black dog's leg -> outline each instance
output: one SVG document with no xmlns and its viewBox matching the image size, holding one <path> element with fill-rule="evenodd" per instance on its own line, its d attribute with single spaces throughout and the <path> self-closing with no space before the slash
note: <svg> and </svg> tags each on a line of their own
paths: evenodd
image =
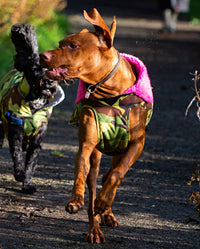
<svg viewBox="0 0 200 249">
<path fill-rule="evenodd" d="M 42 123 L 41 127 L 38 133 L 30 140 L 28 149 L 27 150 L 25 166 L 25 178 L 23 184 L 22 191 L 25 193 L 32 194 L 36 191 L 36 187 L 32 185 L 32 178 L 34 171 L 35 167 L 37 164 L 39 151 L 41 150 L 41 146 L 40 145 L 46 133 L 47 128 L 47 124 L 46 123 Z"/>
<path fill-rule="evenodd" d="M 22 143 L 24 130 L 22 125 L 19 125 L 8 121 L 8 139 L 10 151 L 13 160 L 14 166 L 14 176 L 17 182 L 18 181 L 23 182 L 25 174 L 25 167 L 24 165 L 23 158 Z"/>
</svg>

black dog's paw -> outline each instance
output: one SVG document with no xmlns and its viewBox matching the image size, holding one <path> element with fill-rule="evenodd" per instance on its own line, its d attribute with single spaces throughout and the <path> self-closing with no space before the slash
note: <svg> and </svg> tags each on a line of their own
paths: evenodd
<svg viewBox="0 0 200 249">
<path fill-rule="evenodd" d="M 15 180 L 19 182 L 23 182 L 25 177 L 25 172 L 23 171 L 19 171 L 14 173 Z"/>
<path fill-rule="evenodd" d="M 22 188 L 22 192 L 26 194 L 34 194 L 36 191 L 36 187 L 32 185 L 24 185 Z"/>
</svg>

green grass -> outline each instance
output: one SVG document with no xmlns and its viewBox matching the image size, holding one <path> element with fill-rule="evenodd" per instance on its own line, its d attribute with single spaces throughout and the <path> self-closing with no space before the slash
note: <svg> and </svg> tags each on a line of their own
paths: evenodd
<svg viewBox="0 0 200 249">
<path fill-rule="evenodd" d="M 52 155 L 65 158 L 68 157 L 60 151 L 55 150 L 51 152 Z"/>
</svg>

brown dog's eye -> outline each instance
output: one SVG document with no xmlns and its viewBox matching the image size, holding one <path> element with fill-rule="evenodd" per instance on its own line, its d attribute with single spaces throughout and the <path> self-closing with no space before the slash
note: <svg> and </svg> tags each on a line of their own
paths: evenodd
<svg viewBox="0 0 200 249">
<path fill-rule="evenodd" d="M 78 45 L 74 44 L 75 43 L 70 43 L 69 45 L 68 43 L 68 47 L 71 49 L 75 49 L 78 48 Z"/>
</svg>

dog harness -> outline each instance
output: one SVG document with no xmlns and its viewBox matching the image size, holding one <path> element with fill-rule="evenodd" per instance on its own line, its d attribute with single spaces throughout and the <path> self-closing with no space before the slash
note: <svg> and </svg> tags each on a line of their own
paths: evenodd
<svg viewBox="0 0 200 249">
<path fill-rule="evenodd" d="M 145 66 L 142 61 L 135 57 L 130 55 L 125 54 L 121 54 L 124 58 L 128 60 L 135 68 L 138 74 L 138 78 L 136 83 L 130 88 L 125 91 L 123 95 L 112 98 L 99 99 L 93 98 L 85 99 L 86 86 L 84 82 L 80 81 L 79 84 L 76 102 L 76 107 L 69 124 L 74 124 L 78 125 L 78 121 L 80 116 L 80 113 L 83 108 L 90 108 L 94 113 L 96 121 L 98 134 L 98 143 L 96 147 L 99 151 L 108 155 L 113 155 L 123 153 L 128 147 L 130 139 L 129 124 L 129 115 L 131 108 L 139 106 L 143 108 L 147 111 L 146 125 L 148 125 L 152 115 L 153 109 L 153 97 L 151 85 L 147 70 Z"/>
<path fill-rule="evenodd" d="M 37 110 L 36 112 L 32 113 L 31 109 L 27 103 L 26 104 L 25 98 L 29 95 L 30 91 L 30 87 L 27 81 L 21 72 L 15 71 L 17 70 L 13 70 L 5 76 L 0 82 L 0 109 L 2 117 L 4 131 L 7 136 L 7 124 L 8 120 L 18 125 L 23 125 L 24 129 L 24 135 L 28 137 L 33 136 L 38 132 L 43 122 L 48 123 L 48 120 L 52 114 L 53 108 L 54 103 L 49 104 L 41 109 Z M 60 102 L 64 99 L 63 95 L 61 93 L 62 97 Z"/>
</svg>

